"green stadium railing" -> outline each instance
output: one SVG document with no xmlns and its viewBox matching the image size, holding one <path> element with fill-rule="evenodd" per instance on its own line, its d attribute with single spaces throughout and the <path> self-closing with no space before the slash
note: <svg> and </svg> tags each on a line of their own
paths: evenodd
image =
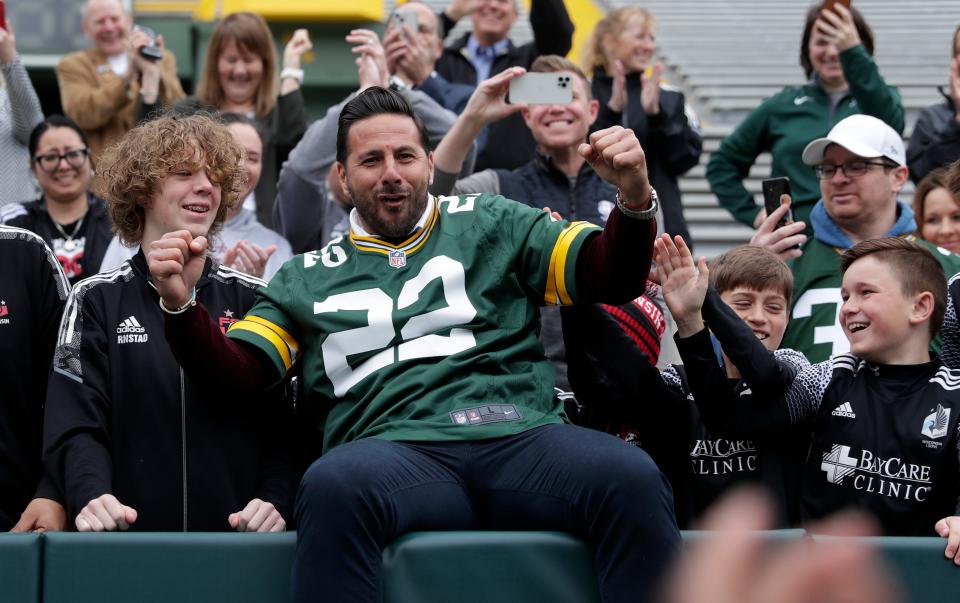
<svg viewBox="0 0 960 603">
<path fill-rule="evenodd" d="M 815 535 L 811 538 L 819 544 L 828 546 L 832 543 L 850 540 L 861 542 L 875 548 L 891 570 L 893 576 L 900 584 L 905 601 L 920 603 L 957 603 L 960 599 L 960 568 L 944 556 L 946 540 L 934 537 L 894 537 L 848 538 Z"/>
<path fill-rule="evenodd" d="M 38 534 L 0 534 L 0 603 L 31 603 L 40 602 L 42 538 Z"/>
<path fill-rule="evenodd" d="M 259 602 L 282 603 L 290 600 L 290 572 L 295 552 L 295 533 L 271 534 L 202 533 L 133 533 L 95 534 L 59 533 L 43 534 L 0 534 L 0 603 L 80 603 L 108 601 L 236 603 Z M 421 532 L 406 535 L 390 545 L 383 553 L 383 586 L 385 603 L 464 603 L 502 601 L 591 603 L 600 599 L 590 550 L 584 543 L 567 534 L 548 532 Z M 901 584 L 905 602 L 944 603 L 960 601 L 960 569 L 943 556 L 945 541 L 940 538 L 878 538 L 859 539 L 877 550 Z M 801 529 L 757 533 L 772 546 L 809 537 Z M 710 532 L 683 532 L 687 545 L 711 538 Z M 814 535 L 811 541 L 826 546 L 841 539 Z"/>
</svg>

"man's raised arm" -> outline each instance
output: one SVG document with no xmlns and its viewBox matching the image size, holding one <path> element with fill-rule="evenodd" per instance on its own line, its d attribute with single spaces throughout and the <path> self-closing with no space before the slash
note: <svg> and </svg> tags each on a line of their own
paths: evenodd
<svg viewBox="0 0 960 603">
<path fill-rule="evenodd" d="M 161 308 L 165 313 L 165 334 L 174 356 L 191 378 L 203 385 L 238 392 L 259 391 L 271 383 L 271 373 L 268 363 L 243 345 L 226 337 L 204 307 L 196 302 L 195 287 L 202 273 L 206 255 L 207 241 L 205 237 L 193 237 L 185 230 L 166 234 L 147 249 L 147 263 L 161 299 Z"/>
</svg>

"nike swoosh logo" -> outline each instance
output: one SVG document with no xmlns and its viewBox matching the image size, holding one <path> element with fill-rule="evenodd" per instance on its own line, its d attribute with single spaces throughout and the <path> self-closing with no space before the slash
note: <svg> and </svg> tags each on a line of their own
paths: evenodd
<svg viewBox="0 0 960 603">
<path fill-rule="evenodd" d="M 505 415 L 513 414 L 514 411 L 510 410 L 504 412 Z"/>
<path fill-rule="evenodd" d="M 794 104 L 798 106 L 812 99 L 808 96 L 801 96 L 803 97 L 798 97 L 793 100 Z"/>
</svg>

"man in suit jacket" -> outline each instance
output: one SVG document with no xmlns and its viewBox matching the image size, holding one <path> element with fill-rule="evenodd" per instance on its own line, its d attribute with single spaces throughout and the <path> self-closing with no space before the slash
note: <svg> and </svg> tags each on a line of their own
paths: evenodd
<svg viewBox="0 0 960 603">
<path fill-rule="evenodd" d="M 176 61 L 172 54 L 162 48 L 162 38 L 157 38 L 157 46 L 162 50 L 163 58 L 155 61 L 141 55 L 140 49 L 150 43 L 149 35 L 141 31 L 132 31 L 132 17 L 118 0 L 87 0 L 83 7 L 82 30 L 95 47 L 65 55 L 56 68 L 63 111 L 83 128 L 89 140 L 91 154 L 96 160 L 108 146 L 133 127 L 138 104 L 142 101 L 151 105 L 159 100 L 162 105 L 168 105 L 186 96 L 176 75 Z"/>
</svg>

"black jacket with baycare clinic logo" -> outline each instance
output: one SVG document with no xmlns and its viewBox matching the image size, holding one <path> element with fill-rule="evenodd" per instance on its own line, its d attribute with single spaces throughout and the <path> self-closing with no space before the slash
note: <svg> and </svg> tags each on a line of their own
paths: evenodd
<svg viewBox="0 0 960 603">
<path fill-rule="evenodd" d="M 164 336 L 164 318 L 141 251 L 118 269 L 83 280 L 75 286 L 64 310 L 47 397 L 44 431 L 44 464 L 64 493 L 70 520 L 91 500 L 107 492 L 139 512 L 132 529 L 143 531 L 228 531 L 227 515 L 242 509 L 253 497 L 272 502 L 290 525 L 292 521 L 291 505 L 298 478 L 292 459 L 285 455 L 288 438 L 285 405 L 268 395 L 244 400 L 199 388 L 178 365 Z M 224 329 L 248 310 L 262 281 L 208 260 L 196 289 L 197 300 Z"/>
<path fill-rule="evenodd" d="M 41 469 L 41 445 L 43 406 L 60 317 L 69 291 L 69 286 L 57 259 L 39 236 L 27 230 L 0 225 L 0 532 L 10 530 L 36 491 Z"/>
<path fill-rule="evenodd" d="M 816 519 L 843 508 L 855 508 L 872 512 L 888 535 L 934 536 L 934 523 L 947 516 L 960 514 L 960 472 L 958 428 L 960 421 L 960 372 L 941 366 L 939 360 L 919 365 L 873 365 L 846 353 L 802 371 L 786 396 L 793 422 L 813 421 L 814 438 L 803 476 L 802 511 L 806 519 Z"/>
</svg>

